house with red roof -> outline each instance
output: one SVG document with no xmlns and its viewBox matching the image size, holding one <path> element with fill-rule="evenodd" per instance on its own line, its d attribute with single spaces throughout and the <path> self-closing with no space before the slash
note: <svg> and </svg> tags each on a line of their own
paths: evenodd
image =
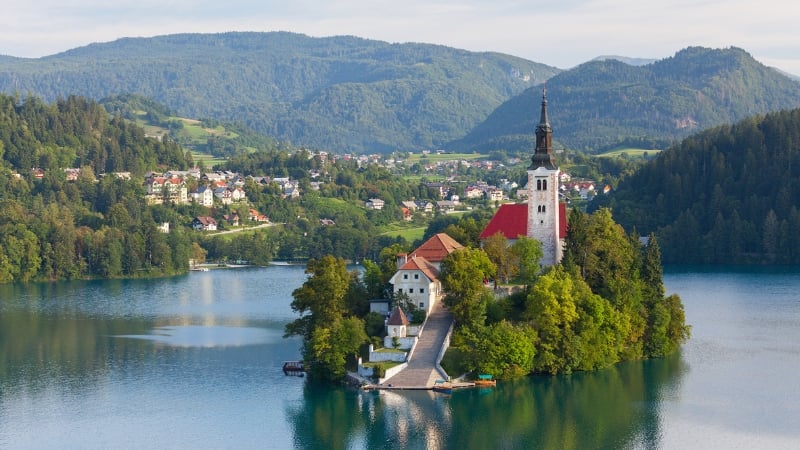
<svg viewBox="0 0 800 450">
<path fill-rule="evenodd" d="M 415 341 L 413 337 L 409 336 L 408 329 L 410 322 L 401 308 L 396 306 L 393 310 L 386 323 L 387 331 L 387 336 L 384 337 L 384 347 L 390 348 L 392 347 L 396 337 L 400 348 L 407 349 L 412 347 Z M 406 339 L 410 337 L 412 339 Z"/>
<path fill-rule="evenodd" d="M 440 264 L 449 254 L 465 247 L 445 233 L 438 233 L 430 238 L 408 255 L 415 257 L 422 257 L 435 266 L 437 270 L 440 270 Z"/>
<path fill-rule="evenodd" d="M 430 313 L 435 303 L 441 299 L 443 292 L 440 280 L 438 279 L 441 268 L 441 263 L 447 255 L 465 247 L 444 233 L 439 233 L 429 239 L 411 253 L 398 255 L 398 270 L 389 281 L 393 286 L 393 292 L 406 294 L 417 307 Z"/>
</svg>

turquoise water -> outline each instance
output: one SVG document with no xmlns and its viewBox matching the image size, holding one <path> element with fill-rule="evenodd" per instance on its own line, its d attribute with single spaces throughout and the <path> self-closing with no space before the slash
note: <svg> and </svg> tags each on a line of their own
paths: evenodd
<svg viewBox="0 0 800 450">
<path fill-rule="evenodd" d="M 424 392 L 371 392 L 311 385 L 304 379 L 282 375 L 281 362 L 299 357 L 299 340 L 282 338 L 284 324 L 293 319 L 290 292 L 306 279 L 302 267 L 278 267 L 200 272 L 166 280 L 83 282 L 0 286 L 0 448 L 459 448 L 800 448 L 800 386 L 795 373 L 800 365 L 800 271 L 766 270 L 711 271 L 694 268 L 670 268 L 665 276 L 667 290 L 682 296 L 693 336 L 678 355 L 663 360 L 629 363 L 598 372 L 559 377 L 537 377 L 499 384 L 495 389 L 457 391 L 451 397 Z"/>
</svg>

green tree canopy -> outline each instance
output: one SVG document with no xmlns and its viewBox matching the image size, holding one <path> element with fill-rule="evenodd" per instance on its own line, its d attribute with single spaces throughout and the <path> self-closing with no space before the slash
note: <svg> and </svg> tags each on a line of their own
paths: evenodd
<svg viewBox="0 0 800 450">
<path fill-rule="evenodd" d="M 494 277 L 496 269 L 483 250 L 468 247 L 449 254 L 442 262 L 440 279 L 446 294 L 444 301 L 454 316 L 458 326 L 468 326 L 481 325 L 485 322 L 486 306 L 486 299 L 484 295 L 487 291 L 483 280 Z"/>
</svg>

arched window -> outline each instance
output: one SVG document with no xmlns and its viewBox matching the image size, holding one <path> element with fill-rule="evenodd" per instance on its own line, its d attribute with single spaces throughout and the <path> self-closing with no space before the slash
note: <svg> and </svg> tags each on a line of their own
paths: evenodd
<svg viewBox="0 0 800 450">
<path fill-rule="evenodd" d="M 547 190 L 547 180 L 542 180 L 542 190 Z"/>
<path fill-rule="evenodd" d="M 542 190 L 542 180 L 537 180 L 537 190 Z"/>
</svg>

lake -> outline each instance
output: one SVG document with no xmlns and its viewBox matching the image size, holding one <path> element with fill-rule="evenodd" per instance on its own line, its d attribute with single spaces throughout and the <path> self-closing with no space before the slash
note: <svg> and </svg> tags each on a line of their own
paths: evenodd
<svg viewBox="0 0 800 450">
<path fill-rule="evenodd" d="M 302 378 L 283 376 L 281 362 L 299 358 L 299 339 L 282 339 L 284 325 L 295 317 L 290 307 L 291 292 L 305 280 L 304 267 L 276 266 L 265 268 L 196 272 L 180 277 L 152 280 L 39 283 L 0 286 L 0 448 L 296 448 L 455 449 L 472 448 L 800 448 L 800 383 L 796 377 L 800 362 L 800 269 L 738 269 L 668 268 L 664 276 L 668 291 L 682 296 L 693 336 L 680 353 L 667 359 L 622 364 L 608 370 L 555 377 L 534 377 L 498 384 L 497 388 L 461 390 L 449 396 L 424 392 L 372 392 L 312 385 Z"/>
</svg>

